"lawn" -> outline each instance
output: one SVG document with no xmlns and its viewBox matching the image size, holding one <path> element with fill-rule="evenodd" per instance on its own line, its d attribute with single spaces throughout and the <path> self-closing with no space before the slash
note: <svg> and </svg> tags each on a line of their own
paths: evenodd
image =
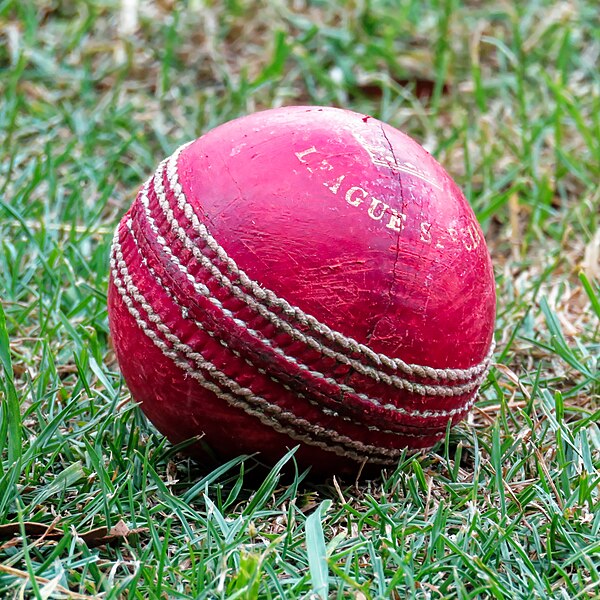
<svg viewBox="0 0 600 600">
<path fill-rule="evenodd" d="M 0 0 L 0 423 L 0 598 L 351 598 L 355 599 L 448 598 L 600 598 L 600 20 L 594 0 L 500 2 L 471 0 L 210 1 Z M 431 450 L 409 455 L 374 480 L 315 480 L 305 471 L 284 477 L 281 470 L 293 464 L 293 451 L 269 472 L 257 470 L 252 459 L 241 457 L 212 470 L 188 460 L 157 433 L 130 399 L 110 347 L 106 307 L 110 244 L 114 227 L 158 162 L 181 144 L 228 120 L 261 109 L 296 103 L 346 107 L 377 117 L 408 133 L 431 151 L 462 187 L 484 230 L 494 264 L 498 299 L 495 362 L 469 419 L 449 431 L 444 442 Z"/>
</svg>

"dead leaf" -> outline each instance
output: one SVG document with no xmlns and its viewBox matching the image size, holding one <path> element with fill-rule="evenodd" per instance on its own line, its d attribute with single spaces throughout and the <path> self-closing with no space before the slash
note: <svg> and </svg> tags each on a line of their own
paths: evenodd
<svg viewBox="0 0 600 600">
<path fill-rule="evenodd" d="M 123 540 L 147 531 L 147 528 L 142 528 L 130 529 L 122 519 L 116 525 L 109 530 L 105 527 L 100 527 L 77 536 L 85 541 L 88 547 L 96 547 L 105 545 L 118 543 Z"/>
<path fill-rule="evenodd" d="M 408 79 L 394 78 L 394 82 L 399 86 L 411 90 L 418 99 L 422 100 L 429 100 L 433 95 L 435 88 L 435 81 L 425 78 L 416 77 Z M 372 99 L 380 99 L 383 95 L 383 91 L 381 85 L 377 83 L 366 82 L 357 86 L 357 88 L 361 94 Z M 442 87 L 442 94 L 448 94 L 450 91 L 450 84 L 444 83 Z"/>
<path fill-rule="evenodd" d="M 147 531 L 147 528 L 142 528 L 130 529 L 124 521 L 121 520 L 109 530 L 107 527 L 100 527 L 81 533 L 75 531 L 75 535 L 80 539 L 85 542 L 88 547 L 92 548 L 110 544 L 115 544 L 120 542 L 140 533 Z M 34 522 L 26 522 L 22 525 L 27 537 L 40 542 L 47 541 L 58 541 L 65 535 L 63 531 L 56 528 L 56 523 L 50 525 Z M 3 546 L 15 544 L 12 539 L 21 535 L 21 525 L 18 523 L 8 523 L 10 524 L 0 525 L 0 540 L 10 540 Z"/>
<path fill-rule="evenodd" d="M 44 537 L 47 539 L 56 539 L 65 535 L 61 532 L 51 532 L 54 526 L 33 522 L 26 522 L 22 524 L 25 532 L 28 537 Z M 21 525 L 18 523 L 8 523 L 10 524 L 0 525 L 0 539 L 9 539 L 15 536 L 21 535 Z"/>
</svg>

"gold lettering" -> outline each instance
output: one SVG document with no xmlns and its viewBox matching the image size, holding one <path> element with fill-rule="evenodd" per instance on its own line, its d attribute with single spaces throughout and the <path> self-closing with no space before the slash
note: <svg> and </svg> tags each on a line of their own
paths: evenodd
<svg viewBox="0 0 600 600">
<path fill-rule="evenodd" d="M 461 230 L 462 237 L 461 235 L 461 240 L 466 250 L 470 252 L 472 249 L 473 251 L 473 246 L 470 244 L 468 239 L 467 238 L 468 232 L 468 228 L 465 228 Z"/>
<path fill-rule="evenodd" d="M 301 152 L 296 152 L 295 154 L 298 159 L 301 163 L 306 164 L 307 160 L 303 160 L 305 156 L 317 152 L 317 149 L 313 146 Z"/>
<path fill-rule="evenodd" d="M 368 216 L 375 220 L 381 220 L 384 215 L 386 210 L 390 208 L 387 204 L 378 199 L 373 197 L 370 206 L 368 210 Z M 378 214 L 376 214 L 376 210 L 379 205 L 382 207 Z"/>
<path fill-rule="evenodd" d="M 400 213 L 394 209 L 390 209 L 391 215 L 390 219 L 386 227 L 397 232 L 401 232 L 404 228 L 407 218 L 406 214 Z"/>
<path fill-rule="evenodd" d="M 341 176 L 336 179 L 336 180 L 329 182 L 324 182 L 323 185 L 329 189 L 333 194 L 337 194 L 341 185 L 342 181 L 345 179 L 345 175 L 341 175 Z"/>
<path fill-rule="evenodd" d="M 431 243 L 432 239 L 431 232 L 431 224 L 427 222 L 422 222 L 420 225 L 421 232 L 420 239 L 422 241 L 425 243 Z"/>
<path fill-rule="evenodd" d="M 463 231 L 467 237 L 468 236 L 469 240 L 463 239 L 463 244 L 468 251 L 471 251 L 477 248 L 479 244 L 479 238 L 477 230 L 473 224 L 471 224 L 467 227 Z"/>
<path fill-rule="evenodd" d="M 357 207 L 363 202 L 367 195 L 367 192 L 362 188 L 358 186 L 354 186 L 349 189 L 346 193 L 345 198 L 346 202 L 351 205 Z M 362 193 L 362 198 L 355 198 L 354 195 L 358 192 Z"/>
</svg>

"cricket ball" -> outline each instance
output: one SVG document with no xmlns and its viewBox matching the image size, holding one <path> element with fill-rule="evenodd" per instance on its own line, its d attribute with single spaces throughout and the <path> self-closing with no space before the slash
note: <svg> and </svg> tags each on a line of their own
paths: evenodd
<svg viewBox="0 0 600 600">
<path fill-rule="evenodd" d="M 174 443 L 202 435 L 197 451 L 208 448 L 220 458 L 257 451 L 265 462 L 277 461 L 288 448 L 298 445 L 298 462 L 326 473 L 354 470 L 359 463 L 394 464 L 405 448 L 427 448 L 442 438 L 448 425 L 467 416 L 491 362 L 496 292 L 490 258 L 479 224 L 459 188 L 432 156 L 411 138 L 372 117 L 336 108 L 288 107 L 253 114 L 225 124 L 173 152 L 148 179 L 116 229 L 112 249 L 108 306 L 112 339 L 121 371 L 132 395 L 155 426 Z"/>
</svg>

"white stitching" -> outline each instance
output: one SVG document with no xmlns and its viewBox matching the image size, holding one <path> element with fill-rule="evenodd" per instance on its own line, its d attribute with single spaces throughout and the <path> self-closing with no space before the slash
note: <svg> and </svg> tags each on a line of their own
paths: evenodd
<svg viewBox="0 0 600 600">
<path fill-rule="evenodd" d="M 352 352 L 362 355 L 378 365 L 383 365 L 394 370 L 399 369 L 407 374 L 436 380 L 440 379 L 454 381 L 471 379 L 488 371 L 495 345 L 493 340 L 488 353 L 481 363 L 467 369 L 438 369 L 423 365 L 409 364 L 398 358 L 392 358 L 374 351 L 367 346 L 330 328 L 302 310 L 279 297 L 273 292 L 261 286 L 250 278 L 235 262 L 218 243 L 195 213 L 193 208 L 188 202 L 178 178 L 177 161 L 182 151 L 193 142 L 189 142 L 176 150 L 167 161 L 167 178 L 176 197 L 180 208 L 195 230 L 226 266 L 228 270 L 238 278 L 244 287 L 250 290 L 256 299 L 281 308 L 285 314 L 333 342 Z"/>
<path fill-rule="evenodd" d="M 332 385 L 336 385 L 343 391 L 357 396 L 362 400 L 380 408 L 412 417 L 430 418 L 451 417 L 462 413 L 471 408 L 476 400 L 475 395 L 467 402 L 463 406 L 449 410 L 428 410 L 424 411 L 414 410 L 409 410 L 390 404 L 383 404 L 378 400 L 357 391 L 349 385 L 340 383 L 318 371 L 312 370 L 292 356 L 286 355 L 282 349 L 274 346 L 273 341 L 265 337 L 258 331 L 249 327 L 245 322 L 235 316 L 231 311 L 224 307 L 220 300 L 214 297 L 206 285 L 196 280 L 179 258 L 167 244 L 160 243 L 161 248 L 190 282 L 197 293 L 203 296 L 252 336 L 269 347 L 287 361 L 294 362 L 298 367 L 319 378 L 323 379 Z M 425 385 L 404 380 L 393 375 L 379 374 L 384 383 L 422 395 L 439 396 L 456 396 L 472 391 L 480 384 L 479 379 L 474 382 L 460 386 L 439 386 Z M 155 221 L 150 212 L 147 190 L 149 181 L 142 188 L 139 199 L 145 213 L 147 222 L 156 238 L 160 242 L 165 240 L 160 235 Z M 344 357 L 357 371 L 364 373 L 371 368 L 357 361 Z M 300 341 L 304 341 L 304 334 L 294 329 L 290 334 Z M 329 350 L 318 345 L 316 349 L 322 349 L 325 354 Z M 285 322 L 283 326 L 287 333 L 289 325 Z M 160 172 L 155 175 L 155 179 L 160 176 Z"/>
<path fill-rule="evenodd" d="M 314 377 L 322 379 L 328 383 L 337 387 L 342 391 L 356 396 L 362 400 L 380 408 L 413 417 L 429 418 L 452 417 L 469 409 L 475 402 L 475 396 L 461 407 L 450 410 L 428 410 L 424 411 L 414 410 L 409 410 L 390 404 L 383 404 L 378 400 L 367 395 L 359 392 L 347 384 L 339 383 L 334 379 L 318 371 L 313 370 L 299 361 L 294 356 L 288 355 L 280 348 L 274 346 L 273 341 L 263 336 L 260 331 L 250 328 L 247 323 L 236 317 L 234 313 L 224 307 L 220 300 L 211 295 L 210 290 L 202 283 L 195 280 L 186 267 L 167 245 L 161 245 L 161 248 L 192 284 L 196 292 L 209 300 L 237 325 L 242 328 L 250 335 L 267 346 L 287 362 L 291 362 Z M 147 222 L 155 235 L 158 231 L 156 225 L 147 205 L 148 199 L 145 195 L 145 185 L 140 196 L 140 202 L 146 213 Z M 161 280 L 160 284 L 162 289 L 171 296 L 175 296 L 174 292 Z M 420 384 L 408 382 L 411 387 L 417 387 L 422 391 L 428 391 Z M 138 245 L 137 237 L 133 235 L 134 243 Z M 441 395 L 435 387 L 434 391 Z M 363 368 L 368 368 L 360 363 Z M 455 388 L 450 388 L 453 392 Z"/>
<path fill-rule="evenodd" d="M 193 253 L 194 257 L 213 275 L 218 282 L 236 297 L 293 338 L 304 343 L 312 348 L 353 368 L 358 372 L 375 380 L 397 388 L 421 395 L 449 397 L 462 395 L 476 390 L 487 375 L 487 370 L 475 379 L 467 383 L 453 386 L 438 384 L 424 384 L 413 382 L 397 376 L 386 374 L 325 346 L 314 338 L 293 327 L 252 297 L 247 294 L 222 274 L 209 258 L 202 253 L 175 219 L 172 209 L 166 197 L 162 180 L 165 160 L 159 166 L 154 176 L 154 189 L 158 203 L 172 230 L 184 246 Z M 167 244 L 163 236 L 161 236 L 149 208 L 149 200 L 147 195 L 148 183 L 142 189 L 140 198 L 145 211 L 146 218 L 157 241 L 193 285 L 197 292 L 208 298 L 215 306 L 225 311 L 219 300 L 213 297 L 207 287 L 196 281 Z M 253 335 L 258 332 L 251 330 L 244 322 L 231 315 L 237 325 L 245 328 Z M 451 416 L 465 410 L 461 408 L 454 412 L 446 411 L 428 416 Z M 268 338 L 261 336 L 260 340 L 274 350 L 279 351 Z M 347 392 L 358 394 L 363 400 L 370 401 L 368 397 L 358 393 L 348 386 Z M 325 378 L 324 374 L 314 371 L 316 375 Z M 280 353 L 283 357 L 286 353 Z"/>
<path fill-rule="evenodd" d="M 162 323 L 159 316 L 148 303 L 133 281 L 123 256 L 119 240 L 119 226 L 113 239 L 110 263 L 114 284 L 128 311 L 142 330 L 162 352 L 178 366 L 187 372 L 205 388 L 234 406 L 257 418 L 266 425 L 299 441 L 361 461 L 366 453 L 372 462 L 388 464 L 400 455 L 404 450 L 383 448 L 353 440 L 337 432 L 311 423 L 273 404 L 231 379 L 189 346 L 180 341 L 167 326 Z M 334 446 L 301 434 L 297 430 L 284 427 L 278 418 L 315 435 L 327 438 L 334 442 L 356 449 L 361 455 L 340 446 Z M 221 387 L 209 381 L 186 361 L 181 360 L 180 355 L 174 349 L 182 353 L 222 385 L 228 387 L 235 395 L 223 391 Z M 149 321 L 156 324 L 158 330 L 172 345 L 172 350 L 147 323 L 133 303 L 133 299 L 138 303 L 147 315 Z M 253 409 L 248 403 L 259 406 L 260 410 Z M 272 418 L 266 417 L 265 412 L 274 414 Z M 241 396 L 245 401 L 240 400 L 237 396 Z M 371 456 L 379 454 L 379 458 Z"/>
<path fill-rule="evenodd" d="M 293 356 L 288 356 L 279 348 L 273 348 L 287 361 L 292 362 L 312 375 L 320 377 L 328 383 L 337 387 L 346 392 L 357 396 L 361 399 L 385 410 L 390 410 L 405 415 L 424 418 L 431 417 L 450 417 L 468 411 L 475 402 L 475 397 L 462 407 L 448 411 L 429 411 L 407 410 L 390 404 L 384 405 L 377 400 L 366 395 L 359 393 L 351 387 L 337 382 L 333 379 L 311 369 L 307 366 L 298 362 Z M 155 269 L 149 265 L 146 258 L 143 254 L 132 224 L 132 219 L 128 219 L 126 225 L 133 244 L 142 262 L 154 279 L 156 283 L 179 309 L 183 318 L 191 321 L 198 329 L 203 331 L 211 337 L 215 337 L 215 332 L 208 330 L 204 324 L 186 314 L 188 309 L 182 305 L 174 292 L 162 279 Z M 367 426 L 347 416 L 340 415 L 337 411 L 323 407 L 320 403 L 303 394 L 295 392 L 298 396 L 305 399 L 326 414 L 330 414 L 358 426 Z M 224 340 L 217 340 L 236 356 L 242 359 L 250 366 L 257 369 L 261 374 L 266 375 L 266 370 L 258 367 L 249 359 L 240 355 L 240 353 L 228 346 Z M 373 425 L 368 425 L 369 429 L 392 435 L 419 438 L 423 436 L 399 431 L 385 430 Z M 285 384 L 278 378 L 271 376 L 272 380 L 281 385 L 287 390 L 292 391 L 289 385 Z M 233 313 L 222 307 L 224 313 L 233 318 Z M 248 328 L 247 331 L 259 334 L 254 330 Z"/>
</svg>

